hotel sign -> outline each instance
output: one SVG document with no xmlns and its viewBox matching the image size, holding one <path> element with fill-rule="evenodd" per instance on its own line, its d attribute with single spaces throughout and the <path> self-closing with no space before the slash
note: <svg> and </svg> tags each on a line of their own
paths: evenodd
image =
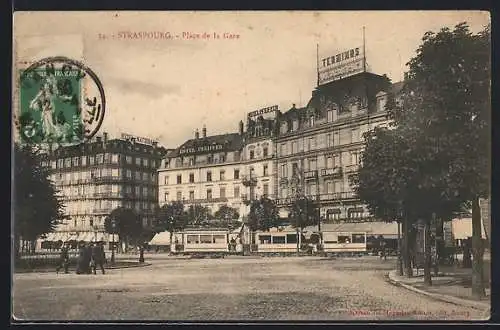
<svg viewBox="0 0 500 330">
<path fill-rule="evenodd" d="M 275 106 L 272 106 L 264 108 L 248 113 L 248 117 L 253 117 L 261 115 L 268 113 L 274 112 L 278 111 L 278 105 L 273 105 Z"/>
<path fill-rule="evenodd" d="M 365 55 L 362 47 L 357 47 L 332 56 L 322 59 L 319 66 L 318 70 L 319 86 L 333 81 L 342 79 L 364 71 L 364 67 Z"/>
<path fill-rule="evenodd" d="M 341 168 L 339 167 L 334 167 L 336 168 L 322 169 L 321 172 L 321 176 L 327 176 L 340 175 L 341 173 Z"/>
<path fill-rule="evenodd" d="M 123 133 L 122 132 L 121 137 L 122 139 L 126 139 L 125 140 L 134 138 L 136 142 L 149 145 L 152 145 L 157 142 L 151 139 L 143 137 L 134 136 L 129 134 Z"/>
<path fill-rule="evenodd" d="M 317 178 L 317 171 L 315 170 L 311 170 L 313 171 L 308 171 L 304 173 L 304 178 L 307 179 L 313 179 Z"/>
<path fill-rule="evenodd" d="M 205 153 L 218 151 L 222 151 L 224 148 L 222 144 L 214 144 L 212 145 L 197 146 L 195 147 L 182 148 L 178 151 L 180 155 L 187 154 L 192 154 Z"/>
</svg>

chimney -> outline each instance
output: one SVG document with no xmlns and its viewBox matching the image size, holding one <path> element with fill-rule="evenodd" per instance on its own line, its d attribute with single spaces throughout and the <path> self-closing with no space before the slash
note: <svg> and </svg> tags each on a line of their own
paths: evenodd
<svg viewBox="0 0 500 330">
<path fill-rule="evenodd" d="M 105 144 L 108 140 L 108 133 L 107 132 L 103 132 L 103 138 Z"/>
<path fill-rule="evenodd" d="M 156 148 L 158 144 L 158 142 L 157 141 L 153 141 L 152 144 L 153 147 Z"/>
<path fill-rule="evenodd" d="M 197 128 L 195 131 L 195 139 L 199 139 L 199 132 Z"/>
<path fill-rule="evenodd" d="M 202 132 L 202 137 L 205 138 L 206 138 L 206 134 L 207 132 L 206 127 L 207 126 L 203 125 Z"/>
<path fill-rule="evenodd" d="M 293 110 L 294 109 L 296 108 L 296 104 L 294 102 L 292 105 Z"/>
<path fill-rule="evenodd" d="M 242 120 L 240 120 L 239 125 L 239 134 L 242 135 L 243 135 L 244 131 L 244 124 Z"/>
<path fill-rule="evenodd" d="M 98 136 L 97 135 L 96 140 L 99 144 L 100 143 L 102 142 L 102 137 Z"/>
<path fill-rule="evenodd" d="M 133 138 L 130 138 L 130 140 L 133 146 L 134 144 L 135 146 L 135 141 L 136 141 L 135 137 L 131 137 Z"/>
</svg>

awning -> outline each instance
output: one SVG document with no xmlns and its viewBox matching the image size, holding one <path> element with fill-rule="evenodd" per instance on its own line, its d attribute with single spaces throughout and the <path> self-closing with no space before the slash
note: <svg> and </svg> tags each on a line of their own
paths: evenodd
<svg viewBox="0 0 500 330">
<path fill-rule="evenodd" d="M 109 242 L 113 242 L 113 236 L 114 238 L 114 242 L 119 242 L 119 235 L 117 234 L 108 234 L 108 240 Z"/>
<path fill-rule="evenodd" d="M 452 234 L 455 240 L 456 239 L 467 239 L 468 237 L 472 237 L 472 219 L 470 218 L 458 218 L 452 220 Z M 484 226 L 482 226 L 482 238 L 485 239 L 486 237 L 485 233 Z"/>
<path fill-rule="evenodd" d="M 44 241 L 57 241 L 55 240 L 56 234 L 57 233 L 52 232 L 50 233 L 45 234 L 45 238 L 40 238 Z"/>
<path fill-rule="evenodd" d="M 171 244 L 170 237 L 170 232 L 162 232 L 156 234 L 149 243 L 149 245 L 169 245 Z"/>
<path fill-rule="evenodd" d="M 78 239 L 78 235 L 76 234 L 69 234 L 71 235 L 67 235 L 65 239 L 65 241 L 74 241 L 72 240 L 77 241 Z"/>
</svg>

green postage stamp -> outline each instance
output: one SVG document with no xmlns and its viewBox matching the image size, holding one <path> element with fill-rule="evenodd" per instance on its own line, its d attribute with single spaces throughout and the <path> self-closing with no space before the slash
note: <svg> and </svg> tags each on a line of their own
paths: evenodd
<svg viewBox="0 0 500 330">
<path fill-rule="evenodd" d="M 19 71 L 18 108 L 16 123 L 21 143 L 44 144 L 56 144 L 60 145 L 77 144 L 89 139 L 97 133 L 103 121 L 105 110 L 105 97 L 101 82 L 95 73 L 89 68 L 77 61 L 64 57 L 52 57 L 38 61 L 27 68 Z"/>
<path fill-rule="evenodd" d="M 81 97 L 82 82 L 80 70 L 61 68 L 56 69 L 48 64 L 45 68 L 37 68 L 28 72 L 20 71 L 20 112 L 19 121 L 21 142 L 26 143 L 52 143 L 69 144 L 81 142 L 84 137 L 83 123 L 80 103 Z"/>
</svg>

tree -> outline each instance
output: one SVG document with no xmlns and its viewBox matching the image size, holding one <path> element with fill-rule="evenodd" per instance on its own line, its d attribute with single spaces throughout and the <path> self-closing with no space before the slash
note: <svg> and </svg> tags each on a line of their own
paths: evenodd
<svg viewBox="0 0 500 330">
<path fill-rule="evenodd" d="M 15 144 L 14 149 L 14 221 L 15 254 L 19 257 L 20 247 L 20 240 L 31 242 L 30 252 L 34 252 L 35 242 L 39 236 L 53 231 L 58 224 L 65 218 L 63 202 L 57 196 L 58 192 L 49 178 L 49 173 L 47 168 L 42 165 L 42 154 L 38 149 L 31 145 L 21 145 Z"/>
<path fill-rule="evenodd" d="M 194 204 L 196 205 L 190 205 L 188 209 L 187 208 L 188 223 L 191 225 L 195 226 L 199 226 L 203 224 L 207 224 L 209 220 L 213 219 L 213 217 L 209 209 L 206 207 L 199 204 Z"/>
<path fill-rule="evenodd" d="M 410 68 L 408 79 L 402 98 L 402 106 L 391 109 L 391 116 L 411 147 L 415 158 L 419 162 L 422 176 L 419 189 L 423 191 L 433 191 L 451 201 L 447 208 L 457 209 L 456 202 L 471 202 L 473 230 L 473 292 L 475 296 L 480 297 L 485 295 L 482 270 L 482 260 L 484 249 L 481 233 L 481 217 L 479 209 L 479 197 L 489 197 L 490 171 L 490 142 L 491 122 L 490 118 L 491 70 L 490 57 L 491 51 L 490 30 L 488 26 L 479 34 L 471 33 L 466 23 L 460 23 L 452 30 L 443 27 L 438 33 L 426 32 L 416 55 L 408 64 Z M 432 207 L 427 206 L 427 210 L 431 211 Z"/>
<path fill-rule="evenodd" d="M 214 214 L 214 218 L 218 220 L 218 221 L 222 227 L 233 227 L 239 224 L 238 220 L 240 216 L 238 210 L 235 208 L 230 207 L 225 204 L 224 203 Z"/>
<path fill-rule="evenodd" d="M 217 219 L 223 219 L 234 220 L 239 218 L 239 213 L 237 209 L 235 208 L 230 207 L 225 204 L 224 204 L 214 213 L 214 217 Z"/>
<path fill-rule="evenodd" d="M 310 226 L 316 224 L 319 220 L 317 217 L 318 211 L 317 213 L 318 206 L 315 200 L 310 199 L 303 195 L 299 195 L 290 208 L 289 215 L 289 219 L 292 225 L 297 231 L 297 254 L 299 253 L 300 247 L 300 243 L 304 227 Z"/>
<path fill-rule="evenodd" d="M 251 243 L 254 244 L 254 238 L 252 233 L 259 230 L 262 231 L 269 231 L 269 229 L 274 227 L 278 227 L 280 223 L 279 211 L 274 201 L 264 196 L 257 200 L 253 200 L 250 205 L 250 211 L 248 215 L 246 224 L 251 232 Z"/>
<path fill-rule="evenodd" d="M 174 201 L 169 204 L 165 204 L 159 209 L 158 214 L 158 227 L 164 231 L 168 231 L 170 234 L 170 242 L 172 242 L 173 234 L 176 230 L 181 230 L 185 228 L 188 222 L 188 214 L 184 210 L 184 206 L 182 202 L 178 201 Z"/>
<path fill-rule="evenodd" d="M 143 229 L 142 221 L 140 216 L 135 210 L 127 208 L 122 207 L 118 207 L 111 212 L 109 216 L 105 220 L 105 229 L 107 233 L 114 234 L 118 234 L 120 242 L 124 242 L 127 250 L 129 243 L 135 243 L 141 237 Z M 115 222 L 115 229 L 113 229 L 113 219 Z"/>
<path fill-rule="evenodd" d="M 409 247 L 409 231 L 411 218 L 403 216 L 409 213 L 404 207 L 407 200 L 408 188 L 413 179 L 418 173 L 418 169 L 414 160 L 408 155 L 409 147 L 406 140 L 395 130 L 383 128 L 376 128 L 371 132 L 366 133 L 364 137 L 366 144 L 362 157 L 361 165 L 357 173 L 348 177 L 359 199 L 364 202 L 372 215 L 387 222 L 396 221 L 403 226 L 404 238 L 404 249 L 400 249 L 399 253 L 403 255 L 403 260 L 408 276 L 412 277 L 412 266 L 410 262 Z"/>
</svg>

